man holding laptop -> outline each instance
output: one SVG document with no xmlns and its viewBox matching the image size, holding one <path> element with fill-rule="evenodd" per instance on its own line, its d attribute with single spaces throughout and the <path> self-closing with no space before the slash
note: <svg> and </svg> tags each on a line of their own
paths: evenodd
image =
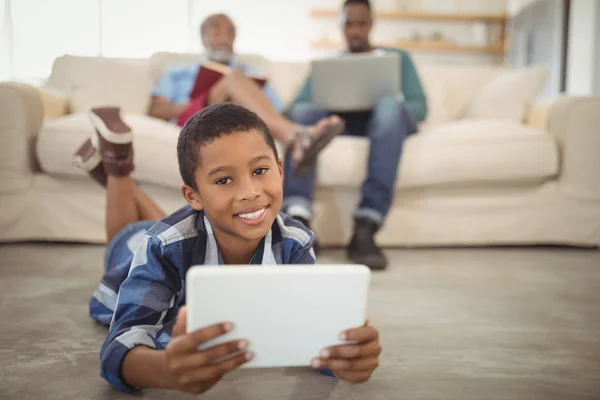
<svg viewBox="0 0 600 400">
<path fill-rule="evenodd" d="M 375 48 L 370 44 L 369 37 L 373 22 L 370 0 L 345 0 L 343 7 L 343 29 L 347 50 L 337 58 L 313 61 L 311 74 L 290 110 L 290 117 L 298 123 L 311 124 L 334 112 L 346 121 L 345 135 L 366 137 L 370 139 L 370 147 L 367 178 L 362 186 L 362 200 L 355 214 L 355 227 L 354 234 L 348 246 L 348 256 L 352 262 L 366 265 L 375 270 L 387 268 L 387 259 L 375 242 L 374 235 L 383 224 L 392 202 L 400 157 L 404 139 L 417 131 L 417 124 L 425 119 L 427 112 L 427 103 L 417 71 L 409 54 L 404 50 Z M 284 193 L 284 211 L 309 226 L 312 215 L 312 200 L 315 177 L 314 170 L 300 178 L 291 174 L 291 164 L 286 162 Z"/>
</svg>

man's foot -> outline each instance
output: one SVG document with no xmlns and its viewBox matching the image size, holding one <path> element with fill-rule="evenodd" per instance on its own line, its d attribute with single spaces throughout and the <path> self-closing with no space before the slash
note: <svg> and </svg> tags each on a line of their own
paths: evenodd
<svg viewBox="0 0 600 400">
<path fill-rule="evenodd" d="M 355 229 L 354 234 L 347 248 L 348 256 L 352 263 L 365 265 L 372 270 L 382 270 L 386 269 L 388 261 L 380 248 L 376 245 L 374 237 L 379 227 L 373 222 L 364 218 L 357 218 L 355 222 Z"/>
<path fill-rule="evenodd" d="M 133 149 L 132 144 L 133 136 L 129 127 L 121 120 L 119 107 L 103 107 L 99 108 L 93 108 L 88 115 L 92 124 L 96 131 L 97 147 L 101 155 L 106 174 L 120 177 L 129 175 L 134 170 L 133 157 Z"/>
<path fill-rule="evenodd" d="M 311 230 L 310 225 L 310 221 L 302 217 L 294 216 L 292 218 L 299 222 L 300 222 L 306 226 L 309 230 Z M 319 254 L 321 249 L 315 236 L 315 241 L 313 245 L 313 249 L 315 253 L 315 256 Z"/>
<path fill-rule="evenodd" d="M 294 176 L 301 176 L 314 168 L 318 154 L 338 135 L 343 132 L 346 123 L 337 116 L 331 116 L 320 120 L 315 126 L 299 126 L 298 130 L 289 148 L 289 152 L 292 158 L 292 163 L 294 166 Z"/>
<path fill-rule="evenodd" d="M 87 139 L 73 156 L 73 164 L 77 167 L 87 172 L 95 180 L 103 186 L 106 186 L 107 180 L 107 175 L 104 169 L 101 156 L 99 151 L 92 143 L 91 139 Z"/>
</svg>

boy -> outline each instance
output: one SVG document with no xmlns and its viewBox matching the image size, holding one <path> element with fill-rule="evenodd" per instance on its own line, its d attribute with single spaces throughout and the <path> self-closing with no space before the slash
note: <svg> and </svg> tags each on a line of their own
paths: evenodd
<svg viewBox="0 0 600 400">
<path fill-rule="evenodd" d="M 234 329 L 229 321 L 186 334 L 185 287 L 184 281 L 187 269 L 197 264 L 311 264 L 315 262 L 312 247 L 315 237 L 305 227 L 279 212 L 282 201 L 282 163 L 268 128 L 259 117 L 244 108 L 230 104 L 221 104 L 206 108 L 192 117 L 180 133 L 177 150 L 180 172 L 183 179 L 182 194 L 189 204 L 167 217 L 128 177 L 133 169 L 132 135 L 129 128 L 121 121 L 118 108 L 93 109 L 89 115 L 97 133 L 97 148 L 89 139 L 76 154 L 77 162 L 107 188 L 107 237 L 109 241 L 105 262 L 105 276 L 90 302 L 91 317 L 110 328 L 100 354 L 102 376 L 118 389 L 128 391 L 144 388 L 168 388 L 190 393 L 203 393 L 216 384 L 222 376 L 253 358 L 246 340 L 237 340 L 202 351 L 197 351 L 197 346 Z M 313 361 L 313 367 L 329 371 L 340 379 L 354 383 L 367 381 L 377 365 L 380 349 L 377 331 L 368 324 L 342 333 L 343 337 L 357 343 L 324 349 Z M 237 353 L 235 357 L 219 363 L 214 360 Z"/>
</svg>

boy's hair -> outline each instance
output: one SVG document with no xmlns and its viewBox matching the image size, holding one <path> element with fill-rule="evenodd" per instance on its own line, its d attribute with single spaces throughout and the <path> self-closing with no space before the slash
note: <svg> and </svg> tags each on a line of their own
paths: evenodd
<svg viewBox="0 0 600 400">
<path fill-rule="evenodd" d="M 344 10 L 347 6 L 351 5 L 360 4 L 365 5 L 370 11 L 371 9 L 371 5 L 369 0 L 345 0 L 342 7 Z"/>
<path fill-rule="evenodd" d="M 207 107 L 193 115 L 186 123 L 179 135 L 177 146 L 177 154 L 180 173 L 184 183 L 196 191 L 198 190 L 195 180 L 195 172 L 200 161 L 200 146 L 210 143 L 224 135 L 253 130 L 259 131 L 263 136 L 265 141 L 273 151 L 275 158 L 279 159 L 276 145 L 268 127 L 263 120 L 254 113 L 242 107 L 228 103 L 224 103 Z"/>
</svg>

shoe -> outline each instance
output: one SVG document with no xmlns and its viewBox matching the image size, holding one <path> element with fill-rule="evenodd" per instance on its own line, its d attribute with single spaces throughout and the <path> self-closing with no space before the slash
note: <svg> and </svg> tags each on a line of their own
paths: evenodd
<svg viewBox="0 0 600 400">
<path fill-rule="evenodd" d="M 379 228 L 377 224 L 365 218 L 357 218 L 355 221 L 355 230 L 352 238 L 347 248 L 348 257 L 352 263 L 365 265 L 372 270 L 386 270 L 388 261 L 380 248 L 376 245 L 374 237 Z"/>
<path fill-rule="evenodd" d="M 309 221 L 306 219 L 301 217 L 295 216 L 296 217 L 291 217 L 294 219 L 299 222 L 300 222 L 310 230 L 310 221 Z M 320 247 L 315 236 L 315 241 L 313 245 L 313 250 L 315 253 L 315 255 L 318 255 L 320 252 Z"/>
<path fill-rule="evenodd" d="M 73 156 L 73 164 L 77 167 L 87 172 L 95 180 L 103 186 L 106 186 L 107 182 L 107 175 L 102 162 L 102 158 L 99 151 L 93 144 L 91 139 L 87 139 Z"/>
<path fill-rule="evenodd" d="M 121 120 L 119 107 L 102 107 L 100 108 L 93 108 L 88 114 L 90 120 L 96 131 L 97 147 L 99 150 L 106 173 L 109 175 L 121 177 L 129 175 L 134 169 L 132 144 L 133 136 L 129 127 Z"/>
</svg>

